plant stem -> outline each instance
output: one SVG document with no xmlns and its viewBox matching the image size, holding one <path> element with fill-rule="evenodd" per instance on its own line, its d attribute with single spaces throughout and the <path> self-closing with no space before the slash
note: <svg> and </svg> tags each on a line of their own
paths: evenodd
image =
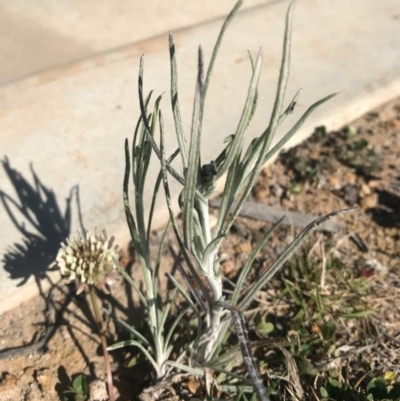
<svg viewBox="0 0 400 401">
<path fill-rule="evenodd" d="M 105 334 L 103 328 L 103 323 L 102 319 L 97 302 L 95 293 L 95 289 L 93 285 L 89 285 L 89 291 L 92 304 L 95 316 L 96 322 L 98 326 L 98 333 L 100 338 L 103 351 L 106 368 L 107 376 L 107 380 L 108 392 L 110 401 L 115 401 L 113 382 L 109 354 L 107 350 L 107 344 Z"/>
</svg>

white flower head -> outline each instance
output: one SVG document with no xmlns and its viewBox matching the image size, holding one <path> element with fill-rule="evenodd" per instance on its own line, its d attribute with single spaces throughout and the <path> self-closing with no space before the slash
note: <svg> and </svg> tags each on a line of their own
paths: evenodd
<svg viewBox="0 0 400 401">
<path fill-rule="evenodd" d="M 113 235 L 108 241 L 106 232 L 103 230 L 100 236 L 96 234 L 92 235 L 88 232 L 84 235 L 80 230 L 78 236 L 68 238 L 66 244 L 62 243 L 56 258 L 56 263 L 60 269 L 61 275 L 64 276 L 67 282 L 77 279 L 79 283 L 77 294 L 83 291 L 86 285 L 95 285 L 106 292 L 108 292 L 104 284 L 112 284 L 113 281 L 109 275 L 112 273 L 116 266 L 114 260 L 118 258 L 118 246 L 112 246 L 115 239 Z"/>
</svg>

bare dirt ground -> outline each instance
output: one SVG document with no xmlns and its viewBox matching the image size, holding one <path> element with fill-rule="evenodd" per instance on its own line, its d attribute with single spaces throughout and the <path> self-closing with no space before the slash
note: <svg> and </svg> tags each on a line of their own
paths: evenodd
<svg viewBox="0 0 400 401">
<path fill-rule="evenodd" d="M 303 144 L 281 155 L 275 164 L 263 170 L 252 193 L 250 200 L 316 216 L 351 206 L 359 206 L 357 211 L 340 216 L 341 231 L 332 235 L 317 232 L 308 241 L 308 256 L 314 252 L 321 261 L 328 254 L 342 262 L 348 271 L 349 283 L 361 277 L 368 287 L 368 297 L 352 298 L 350 292 L 342 293 L 349 297 L 348 307 L 357 304 L 377 312 L 372 318 L 362 320 L 363 330 L 348 320 L 336 337 L 336 348 L 358 343 L 356 349 L 367 346 L 363 351 L 344 359 L 358 362 L 350 369 L 357 378 L 368 370 L 379 376 L 389 370 L 399 373 L 399 358 L 400 328 L 398 321 L 400 302 L 399 286 L 400 180 L 400 99 L 396 99 L 369 113 L 338 132 L 328 133 L 321 127 Z M 0 344 L 3 349 L 31 344 L 48 332 L 48 322 L 55 322 L 55 330 L 43 350 L 29 349 L 0 353 L 0 400 L 29 401 L 64 399 L 62 393 L 70 387 L 72 378 L 81 373 L 85 374 L 91 387 L 90 400 L 106 400 L 104 366 L 91 308 L 85 294 L 74 296 L 73 289 L 62 284 L 54 288 L 47 308 L 43 298 L 38 297 L 3 315 L 0 330 Z M 240 217 L 222 250 L 223 268 L 225 275 L 234 282 L 238 270 L 244 263 L 255 243 L 270 224 Z M 149 371 L 141 361 L 135 365 L 141 369 L 133 369 L 126 366 L 131 357 L 122 351 L 112 353 L 115 385 L 119 393 L 118 401 L 133 400 L 144 386 L 149 385 Z M 299 310 L 289 298 L 277 305 L 273 300 L 284 288 L 283 279 L 290 283 L 290 276 L 282 272 L 261 297 L 269 317 L 274 324 L 276 337 L 282 337 L 286 333 L 279 333 L 277 321 L 290 326 Z M 103 296 L 104 306 L 134 324 L 140 324 L 144 313 L 132 299 L 131 289 L 119 278 L 111 290 L 116 302 L 109 296 Z M 255 279 L 291 241 L 298 230 L 291 227 L 281 227 L 257 260 L 248 280 Z M 109 320 L 109 344 L 127 335 Z M 302 326 L 318 334 L 318 320 L 305 316 Z M 323 371 L 319 355 L 313 351 L 306 357 L 315 369 Z M 342 292 L 340 283 L 329 282 L 328 276 L 325 290 L 333 297 L 335 291 Z M 135 277 L 139 277 L 139 268 L 126 257 L 124 262 Z M 168 270 L 173 264 L 170 255 L 166 253 L 163 269 Z M 187 400 L 194 395 L 186 385 Z M 53 311 L 64 308 L 61 317 Z M 161 234 L 154 233 L 155 244 Z"/>
</svg>

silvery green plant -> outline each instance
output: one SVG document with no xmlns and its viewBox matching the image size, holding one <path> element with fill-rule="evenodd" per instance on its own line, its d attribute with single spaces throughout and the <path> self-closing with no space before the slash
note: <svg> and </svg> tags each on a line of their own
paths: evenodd
<svg viewBox="0 0 400 401">
<path fill-rule="evenodd" d="M 226 29 L 243 2 L 239 0 L 225 21 L 214 48 L 210 62 L 204 78 L 203 55 L 200 47 L 198 53 L 198 70 L 190 136 L 185 135 L 180 110 L 176 53 L 172 33 L 169 37 L 171 80 L 171 99 L 178 149 L 166 159 L 163 117 L 160 107 L 161 96 L 155 101 L 152 113 L 148 112 L 151 94 L 145 98 L 143 94 L 143 82 L 144 66 L 142 57 L 139 72 L 139 98 L 141 113 L 134 135 L 131 151 L 126 140 L 126 167 L 124 185 L 124 201 L 128 225 L 143 273 L 146 291 L 142 292 L 126 273 L 121 270 L 136 291 L 147 310 L 153 338 L 152 344 L 134 328 L 129 329 L 136 339 L 117 343 L 109 349 L 132 345 L 139 347 L 153 365 L 158 379 L 174 368 L 201 375 L 203 366 L 222 369 L 231 363 L 233 354 L 229 352 L 220 354 L 221 346 L 227 338 L 230 316 L 224 304 L 243 311 L 248 308 L 257 293 L 283 265 L 300 245 L 311 231 L 324 221 L 340 212 L 335 212 L 319 219 L 306 228 L 257 282 L 245 288 L 246 277 L 257 255 L 280 222 L 270 229 L 255 248 L 241 271 L 234 291 L 230 299 L 224 299 L 222 273 L 218 256 L 222 241 L 226 238 L 248 195 L 262 166 L 276 154 L 294 135 L 313 111 L 336 94 L 332 94 L 311 105 L 289 131 L 271 148 L 271 143 L 277 129 L 293 110 L 301 91 L 299 91 L 284 109 L 284 97 L 289 71 L 291 32 L 293 4 L 288 8 L 282 58 L 275 100 L 270 119 L 264 131 L 250 143 L 247 149 L 243 148 L 244 136 L 256 110 L 258 86 L 263 56 L 261 49 L 255 59 L 250 55 L 252 74 L 247 96 L 235 133 L 226 139 L 224 148 L 214 161 L 201 165 L 200 149 L 204 108 L 209 85 L 219 48 Z M 175 287 L 164 306 L 159 295 L 159 281 L 158 274 L 161 261 L 162 244 L 155 265 L 151 261 L 149 243 L 155 200 L 161 184 L 163 185 L 171 223 L 191 276 L 203 294 L 199 298 L 191 287 L 185 289 L 170 273 L 166 274 Z M 189 348 L 190 353 L 184 352 L 174 361 L 169 360 L 172 348 L 171 341 L 175 329 L 188 309 L 192 309 L 196 320 L 197 334 Z M 155 186 L 147 226 L 145 222 L 143 193 L 151 156 L 154 152 L 162 167 Z M 214 229 L 210 225 L 209 201 L 214 191 L 216 181 L 226 176 L 218 218 Z M 179 230 L 169 190 L 170 178 L 177 180 L 183 187 L 179 199 L 179 205 L 182 211 L 183 229 Z M 178 290 L 186 300 L 188 307 L 180 311 L 168 331 L 165 326 L 172 302 Z M 134 187 L 134 207 L 131 208 L 128 192 L 131 169 Z M 179 154 L 182 165 L 181 173 L 173 168 L 171 163 Z M 160 135 L 159 146 L 154 136 L 159 129 Z"/>
</svg>

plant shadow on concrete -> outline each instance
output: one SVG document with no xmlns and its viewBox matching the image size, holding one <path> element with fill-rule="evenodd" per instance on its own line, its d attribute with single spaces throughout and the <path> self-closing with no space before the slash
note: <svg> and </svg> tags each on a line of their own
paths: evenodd
<svg viewBox="0 0 400 401">
<path fill-rule="evenodd" d="M 34 185 L 30 184 L 20 173 L 11 166 L 6 157 L 2 162 L 3 167 L 16 193 L 16 199 L 0 190 L 0 197 L 7 214 L 17 230 L 23 235 L 22 243 L 17 243 L 10 246 L 7 252 L 3 257 L 4 268 L 13 280 L 22 279 L 18 286 L 23 286 L 33 275 L 42 295 L 41 282 L 45 278 L 51 282 L 46 273 L 56 268 L 49 268 L 54 260 L 59 248 L 60 243 L 70 234 L 71 220 L 71 203 L 75 193 L 79 203 L 79 187 L 72 188 L 66 200 L 66 208 L 63 214 L 60 209 L 54 192 L 43 184 L 35 172 L 31 164 L 30 168 L 33 177 Z"/>
<path fill-rule="evenodd" d="M 59 268 L 54 266 L 54 261 L 63 241 L 70 236 L 71 222 L 75 208 L 79 219 L 81 230 L 85 231 L 80 209 L 78 185 L 72 188 L 66 200 L 66 207 L 63 213 L 60 208 L 56 196 L 52 190 L 44 184 L 31 165 L 31 171 L 33 178 L 33 185 L 20 173 L 13 167 L 6 156 L 1 162 L 5 172 L 14 189 L 16 196 L 11 195 L 0 189 L 0 197 L 5 210 L 16 228 L 23 236 L 21 242 L 10 245 L 2 260 L 4 268 L 12 280 L 20 280 L 16 287 L 23 287 L 32 276 L 38 287 L 40 296 L 44 303 L 44 321 L 37 330 L 35 335 L 30 344 L 5 348 L 0 351 L 0 358 L 2 359 L 24 355 L 37 351 L 45 351 L 48 343 L 58 327 L 64 325 L 87 366 L 90 380 L 94 380 L 96 376 L 90 357 L 81 345 L 76 333 L 81 331 L 80 324 L 91 328 L 97 325 L 89 304 L 85 296 L 74 297 L 76 290 L 74 286 L 66 287 L 59 280 L 53 281 L 48 273 Z M 107 305 L 107 314 L 116 319 L 117 314 L 128 320 L 139 321 L 143 315 L 143 311 L 134 304 L 131 287 L 128 283 L 124 283 L 127 307 L 110 294 L 97 293 L 103 305 Z M 57 387 L 61 400 L 63 392 L 72 385 L 65 370 L 61 365 L 59 372 L 59 378 L 60 382 Z M 110 333 L 109 342 L 121 340 L 124 334 L 123 330 L 118 327 L 115 334 Z M 46 291 L 43 286 L 43 280 L 47 280 L 50 286 Z M 132 267 L 131 261 L 126 267 L 128 274 Z M 71 307 L 74 303 L 76 307 Z"/>
<path fill-rule="evenodd" d="M 60 310 L 56 311 L 54 301 L 55 294 L 59 288 L 60 281 L 54 282 L 47 273 L 56 269 L 51 266 L 59 248 L 60 242 L 70 233 L 71 219 L 71 203 L 75 194 L 79 211 L 79 190 L 77 186 L 72 188 L 66 202 L 66 208 L 64 214 L 60 210 L 56 197 L 53 191 L 44 185 L 34 170 L 32 164 L 30 167 L 34 184 L 32 185 L 15 169 L 11 166 L 7 156 L 1 162 L 4 169 L 16 193 L 16 199 L 0 189 L 0 199 L 10 219 L 16 228 L 23 236 L 21 242 L 10 245 L 2 260 L 4 269 L 9 275 L 12 280 L 21 280 L 16 287 L 22 287 L 32 275 L 39 289 L 39 293 L 45 304 L 46 331 L 41 339 L 34 341 L 27 347 L 23 346 L 2 350 L 1 355 L 24 353 L 34 349 L 44 349 L 54 332 L 56 325 L 71 299 L 70 297 L 66 297 L 66 304 L 62 306 Z M 50 283 L 50 289 L 46 292 L 41 284 L 44 279 Z"/>
</svg>

